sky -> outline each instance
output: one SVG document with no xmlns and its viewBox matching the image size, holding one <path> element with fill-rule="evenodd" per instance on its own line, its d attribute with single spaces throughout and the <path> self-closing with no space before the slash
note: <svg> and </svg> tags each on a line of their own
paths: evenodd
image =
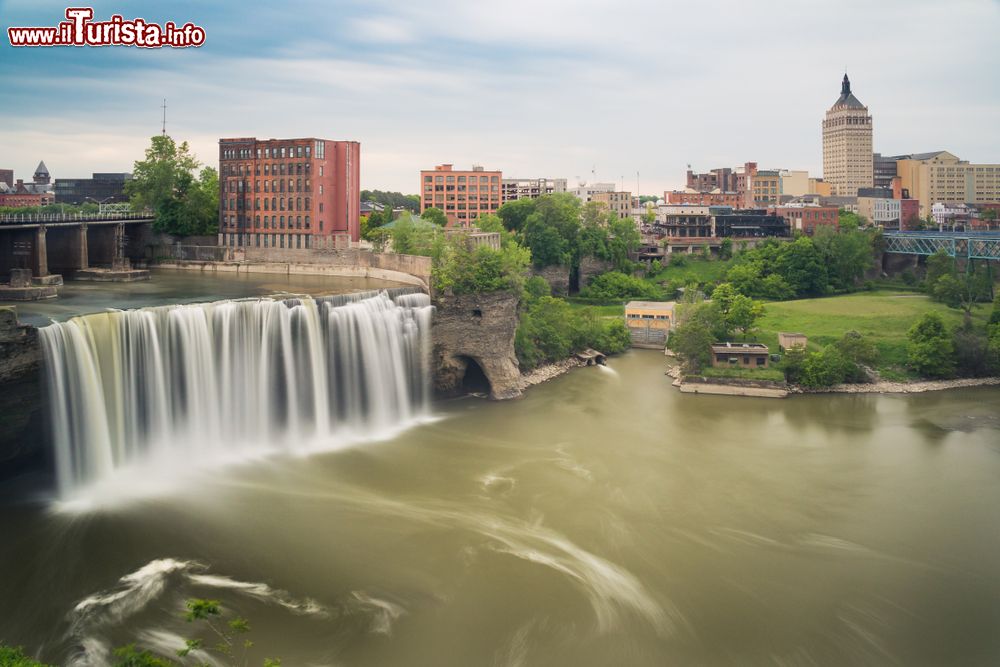
<svg viewBox="0 0 1000 667">
<path fill-rule="evenodd" d="M 318 137 L 361 141 L 362 188 L 418 192 L 419 171 L 443 163 L 503 170 L 505 176 L 615 182 L 630 191 L 652 194 L 683 187 L 688 163 L 696 172 L 755 160 L 761 168 L 804 169 L 821 176 L 821 120 L 838 95 L 845 67 L 856 95 L 873 114 L 874 150 L 886 154 L 947 150 L 972 162 L 1000 162 L 1000 51 L 997 47 L 1000 0 L 684 0 L 506 0 L 500 4 L 457 0 L 289 0 L 258 7 L 246 2 L 94 0 L 95 21 L 115 14 L 157 22 L 194 23 L 206 28 L 206 43 L 195 49 L 81 48 L 11 48 L 5 31 L 8 26 L 55 26 L 68 5 L 41 0 L 0 0 L 0 166 L 29 181 L 39 160 L 44 160 L 53 177 L 85 177 L 96 171 L 128 171 L 161 127 L 161 100 L 167 99 L 167 132 L 177 140 L 187 140 L 203 163 L 216 166 L 219 137 Z"/>
</svg>

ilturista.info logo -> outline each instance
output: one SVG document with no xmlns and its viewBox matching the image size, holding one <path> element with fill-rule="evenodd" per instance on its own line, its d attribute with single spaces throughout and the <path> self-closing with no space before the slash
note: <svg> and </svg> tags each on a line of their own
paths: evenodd
<svg viewBox="0 0 1000 667">
<path fill-rule="evenodd" d="M 65 20 L 52 27 L 9 27 L 7 31 L 10 44 L 14 47 L 46 47 L 69 46 L 83 47 L 114 46 L 128 46 L 144 48 L 176 48 L 199 47 L 205 43 L 206 31 L 201 27 L 189 22 L 179 26 L 171 20 L 162 25 L 139 18 L 128 20 L 119 15 L 112 15 L 108 21 L 93 21 L 94 11 L 89 7 L 72 7 L 65 10 Z"/>
</svg>

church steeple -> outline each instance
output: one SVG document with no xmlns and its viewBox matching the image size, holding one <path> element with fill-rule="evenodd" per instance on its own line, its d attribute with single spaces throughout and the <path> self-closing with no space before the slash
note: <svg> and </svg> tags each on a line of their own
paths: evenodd
<svg viewBox="0 0 1000 667">
<path fill-rule="evenodd" d="M 851 93 L 851 88 L 849 79 L 847 73 L 845 72 L 842 83 L 842 88 L 841 95 L 845 97 Z"/>
</svg>

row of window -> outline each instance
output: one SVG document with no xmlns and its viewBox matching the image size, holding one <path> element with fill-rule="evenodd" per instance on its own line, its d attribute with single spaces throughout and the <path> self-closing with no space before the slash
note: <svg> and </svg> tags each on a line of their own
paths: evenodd
<svg viewBox="0 0 1000 667">
<path fill-rule="evenodd" d="M 263 163 L 263 175 L 303 175 L 310 176 L 312 162 L 298 163 Z M 221 169 L 221 176 L 250 176 L 252 170 L 256 176 L 261 176 L 261 162 L 252 164 L 222 164 Z M 319 175 L 324 176 L 324 165 L 319 165 Z"/>
<path fill-rule="evenodd" d="M 476 182 L 477 178 L 479 183 L 485 184 L 490 183 L 499 184 L 500 178 L 494 175 L 490 177 L 486 176 L 459 176 L 457 177 L 452 175 L 446 177 L 438 175 L 439 176 L 424 175 L 424 183 L 456 183 L 456 177 L 459 184 Z"/>
<path fill-rule="evenodd" d="M 223 244 L 232 247 L 263 247 L 297 249 L 310 249 L 310 235 L 290 234 L 265 234 L 255 233 L 253 234 L 223 234 Z"/>
<path fill-rule="evenodd" d="M 273 198 L 254 198 L 252 206 L 253 210 L 276 211 L 311 211 L 311 197 L 283 198 L 271 197 Z M 251 200 L 239 198 L 222 199 L 222 210 L 242 210 L 251 208 Z M 322 213 L 324 209 L 323 201 L 318 203 L 318 212 Z M 263 207 L 260 205 L 263 200 Z"/>
<path fill-rule="evenodd" d="M 287 229 L 311 229 L 311 219 L 309 215 L 303 216 L 300 215 L 294 216 L 262 216 L 256 215 L 253 220 L 253 227 L 257 229 L 261 228 L 262 224 L 264 229 L 286 229 L 286 217 L 287 217 Z M 244 220 L 244 216 L 228 215 L 223 217 L 223 227 L 234 228 L 240 225 Z M 323 230 L 323 222 L 321 219 L 319 229 Z M 249 216 L 246 216 L 246 221 L 249 225 Z"/>
<path fill-rule="evenodd" d="M 251 149 L 247 148 L 235 149 L 224 149 L 222 152 L 222 159 L 251 159 L 255 156 L 258 159 L 270 159 L 302 157 L 310 158 L 312 154 L 312 146 L 288 146 L 260 148 L 256 148 L 256 153 Z M 319 159 L 320 147 L 323 142 L 316 142 L 317 152 L 317 156 Z"/>
<path fill-rule="evenodd" d="M 231 179 L 224 182 L 224 191 L 231 192 L 261 192 L 261 180 L 255 180 L 252 190 L 248 181 Z M 307 178 L 303 180 L 302 178 L 287 180 L 288 185 L 287 192 L 311 192 L 311 180 Z M 263 192 L 286 192 L 285 179 L 264 180 Z M 320 184 L 320 194 L 323 194 L 323 186 Z"/>
</svg>

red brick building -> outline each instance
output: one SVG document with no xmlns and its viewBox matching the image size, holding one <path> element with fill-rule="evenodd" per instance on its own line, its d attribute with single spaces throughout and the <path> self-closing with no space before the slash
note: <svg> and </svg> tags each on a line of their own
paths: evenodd
<svg viewBox="0 0 1000 667">
<path fill-rule="evenodd" d="M 437 207 L 445 213 L 449 226 L 469 227 L 480 214 L 493 213 L 499 208 L 503 201 L 501 195 L 502 172 L 498 170 L 488 171 L 475 165 L 470 171 L 455 171 L 452 164 L 440 164 L 432 170 L 422 170 L 420 179 L 421 213 L 431 207 Z"/>
<path fill-rule="evenodd" d="M 839 208 L 834 206 L 806 206 L 798 207 L 788 206 L 786 207 L 776 207 L 771 209 L 773 213 L 784 218 L 792 232 L 799 231 L 811 236 L 819 225 L 830 225 L 836 228 L 839 226 Z"/>
<path fill-rule="evenodd" d="M 53 195 L 50 193 L 34 193 L 0 192 L 0 207 L 33 207 L 44 206 L 53 203 Z"/>
<path fill-rule="evenodd" d="M 286 139 L 224 138 L 219 140 L 219 179 L 220 183 L 219 244 L 240 247 L 305 248 L 332 247 L 337 237 L 358 241 L 360 237 L 360 143 L 353 141 L 336 141 L 314 138 Z"/>
</svg>

